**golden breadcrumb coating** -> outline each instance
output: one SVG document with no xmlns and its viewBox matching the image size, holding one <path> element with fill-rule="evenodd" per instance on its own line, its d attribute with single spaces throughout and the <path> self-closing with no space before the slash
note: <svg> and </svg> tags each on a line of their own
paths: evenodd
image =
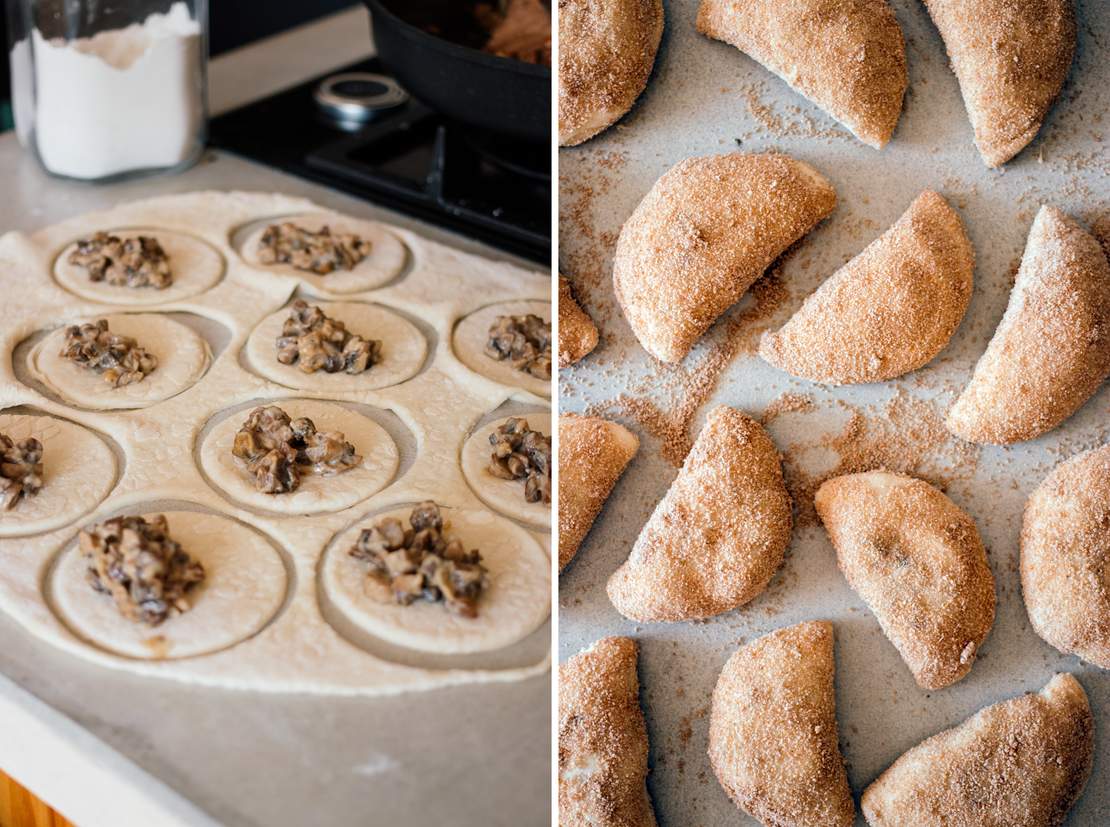
<svg viewBox="0 0 1110 827">
<path fill-rule="evenodd" d="M 558 313 L 558 363 L 561 368 L 570 366 L 590 353 L 597 346 L 599 335 L 597 327 L 575 300 L 570 282 L 566 277 L 560 275 L 559 282 Z"/>
</svg>

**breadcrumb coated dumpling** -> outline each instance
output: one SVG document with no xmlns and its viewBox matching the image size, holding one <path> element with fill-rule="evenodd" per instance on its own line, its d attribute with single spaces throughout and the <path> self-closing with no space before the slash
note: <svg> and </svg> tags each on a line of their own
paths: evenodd
<svg viewBox="0 0 1110 827">
<path fill-rule="evenodd" d="M 574 296 L 570 282 L 566 277 L 560 275 L 559 282 L 558 313 L 558 328 L 559 348 L 558 364 L 560 368 L 568 367 L 586 356 L 596 347 L 599 337 L 599 332 L 593 321 L 580 306 Z"/>
</svg>

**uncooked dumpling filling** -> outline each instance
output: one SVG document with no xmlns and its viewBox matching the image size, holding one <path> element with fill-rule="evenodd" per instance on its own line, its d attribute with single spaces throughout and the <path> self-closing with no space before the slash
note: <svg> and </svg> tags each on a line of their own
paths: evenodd
<svg viewBox="0 0 1110 827">
<path fill-rule="evenodd" d="M 123 617 L 130 620 L 154 626 L 191 609 L 188 593 L 204 580 L 206 574 L 202 564 L 192 559 L 179 543 L 170 538 L 165 515 L 154 515 L 149 520 L 140 516 L 127 516 L 112 518 L 79 533 L 79 549 L 88 561 L 87 580 L 94 590 L 111 596 Z"/>
<path fill-rule="evenodd" d="M 541 379 L 551 379 L 551 324 L 535 314 L 520 315 L 500 315 L 489 328 L 485 354 L 498 361 L 508 360 L 514 368 Z"/>
<path fill-rule="evenodd" d="M 364 338 L 347 330 L 343 322 L 329 317 L 318 307 L 299 299 L 292 304 L 290 315 L 284 322 L 281 334 L 276 339 L 277 359 L 281 364 L 290 365 L 296 364 L 301 371 L 310 374 L 322 370 L 328 373 L 342 372 L 354 375 L 364 372 L 382 360 L 382 341 Z"/>
<path fill-rule="evenodd" d="M 374 592 L 403 605 L 409 605 L 419 599 L 443 603 L 448 610 L 463 617 L 477 617 L 477 605 L 483 591 L 488 585 L 488 573 L 477 550 L 466 550 L 461 540 L 450 536 L 438 505 L 429 501 L 418 504 L 410 514 L 408 527 L 399 519 L 388 516 L 362 532 L 348 554 L 369 564 L 368 578 Z"/>
<path fill-rule="evenodd" d="M 515 417 L 509 419 L 490 434 L 489 441 L 493 449 L 487 471 L 492 475 L 501 479 L 521 481 L 525 500 L 530 503 L 541 502 L 547 504 L 551 502 L 551 437 L 530 428 L 526 419 Z"/>
<path fill-rule="evenodd" d="M 107 319 L 101 319 L 96 322 L 70 326 L 65 332 L 64 345 L 60 355 L 87 369 L 100 373 L 106 381 L 115 388 L 141 381 L 159 365 L 156 357 L 138 345 L 135 339 L 126 336 L 110 333 Z"/>
<path fill-rule="evenodd" d="M 136 288 L 147 287 L 164 290 L 174 282 L 168 257 L 157 238 L 147 236 L 121 237 L 98 231 L 92 238 L 79 240 L 68 258 L 68 263 L 85 268 L 91 281 Z"/>
<path fill-rule="evenodd" d="M 24 496 L 35 495 L 43 486 L 43 446 L 36 438 L 29 437 L 17 443 L 5 434 L 0 433 L 0 505 L 5 511 L 14 508 Z"/>
<path fill-rule="evenodd" d="M 287 264 L 297 269 L 325 275 L 338 270 L 351 270 L 370 254 L 372 243 L 352 233 L 333 233 L 327 225 L 316 232 L 297 226 L 291 222 L 269 225 L 260 238 L 257 254 L 262 264 Z"/>
<path fill-rule="evenodd" d="M 291 492 L 297 489 L 302 475 L 311 474 L 330 476 L 343 472 L 359 464 L 363 459 L 339 431 L 318 431 L 311 419 L 304 417 L 293 420 L 277 405 L 254 408 L 235 437 L 232 452 L 254 479 L 255 488 L 263 493 L 276 494 Z"/>
</svg>

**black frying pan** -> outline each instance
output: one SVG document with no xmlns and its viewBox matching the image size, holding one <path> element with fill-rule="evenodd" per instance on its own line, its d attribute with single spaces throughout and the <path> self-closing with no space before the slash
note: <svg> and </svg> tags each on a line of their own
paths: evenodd
<svg viewBox="0 0 1110 827">
<path fill-rule="evenodd" d="M 364 0 L 370 9 L 378 55 L 401 84 L 424 103 L 443 114 L 465 124 L 533 142 L 547 144 L 551 136 L 551 73 L 549 67 L 529 64 L 480 51 L 482 39 L 471 14 L 473 4 L 459 0 Z M 428 26 L 450 34 L 451 39 L 428 33 Z"/>
</svg>

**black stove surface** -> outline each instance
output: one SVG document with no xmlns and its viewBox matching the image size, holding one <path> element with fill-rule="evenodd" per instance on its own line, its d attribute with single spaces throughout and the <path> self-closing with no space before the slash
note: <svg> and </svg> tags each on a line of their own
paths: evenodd
<svg viewBox="0 0 1110 827">
<path fill-rule="evenodd" d="M 358 127 L 343 129 L 323 114 L 312 96 L 322 77 L 214 118 L 210 125 L 210 143 L 216 147 L 440 225 L 546 265 L 550 261 L 551 195 L 550 150 L 487 134 L 447 121 L 414 99 Z M 324 76 L 353 71 L 388 74 L 378 60 L 369 60 Z"/>
</svg>

